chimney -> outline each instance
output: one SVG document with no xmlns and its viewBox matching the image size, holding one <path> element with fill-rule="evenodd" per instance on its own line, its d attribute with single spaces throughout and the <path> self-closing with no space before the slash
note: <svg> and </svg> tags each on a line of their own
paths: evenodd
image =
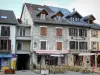
<svg viewBox="0 0 100 75">
<path fill-rule="evenodd" d="M 73 12 L 75 12 L 75 8 L 73 8 Z"/>
<path fill-rule="evenodd" d="M 20 20 L 18 17 L 17 21 L 21 24 L 22 24 L 21 18 Z"/>
<path fill-rule="evenodd" d="M 33 10 L 32 5 L 31 6 L 30 4 L 29 11 L 32 13 Z"/>
</svg>

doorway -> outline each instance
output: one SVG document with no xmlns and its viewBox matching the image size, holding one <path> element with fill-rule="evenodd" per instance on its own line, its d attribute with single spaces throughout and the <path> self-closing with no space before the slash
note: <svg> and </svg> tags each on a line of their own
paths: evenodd
<svg viewBox="0 0 100 75">
<path fill-rule="evenodd" d="M 83 58 L 83 56 L 78 56 L 76 53 L 74 56 L 74 65 L 78 66 L 82 66 Z"/>
<path fill-rule="evenodd" d="M 17 61 L 16 66 L 17 64 L 17 70 L 29 70 L 29 63 L 30 59 L 28 58 L 30 58 L 29 54 L 18 54 L 17 57 Z"/>
<path fill-rule="evenodd" d="M 100 69 L 100 55 L 98 55 L 97 60 L 97 67 L 99 67 Z"/>
</svg>

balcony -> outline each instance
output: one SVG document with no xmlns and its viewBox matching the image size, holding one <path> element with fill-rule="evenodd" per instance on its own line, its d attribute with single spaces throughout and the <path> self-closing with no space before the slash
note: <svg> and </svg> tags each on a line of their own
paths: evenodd
<svg viewBox="0 0 100 75">
<path fill-rule="evenodd" d="M 16 44 L 16 53 L 19 54 L 29 54 L 30 52 L 30 41 L 17 41 Z"/>
<path fill-rule="evenodd" d="M 19 26 L 18 28 L 17 26 L 16 36 L 16 40 L 31 40 L 31 27 L 29 27 Z"/>
<path fill-rule="evenodd" d="M 29 50 L 16 50 L 16 54 L 30 54 L 31 51 Z"/>
<path fill-rule="evenodd" d="M 31 40 L 31 36 L 16 36 L 16 40 Z"/>
</svg>

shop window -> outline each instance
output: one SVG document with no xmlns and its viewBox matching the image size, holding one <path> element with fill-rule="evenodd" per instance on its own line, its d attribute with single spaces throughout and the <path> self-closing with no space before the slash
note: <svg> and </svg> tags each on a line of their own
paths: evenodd
<svg viewBox="0 0 100 75">
<path fill-rule="evenodd" d="M 65 64 L 65 56 L 63 57 L 61 57 L 61 64 Z"/>
<path fill-rule="evenodd" d="M 9 66 L 10 65 L 10 61 L 9 60 L 11 59 L 5 58 L 4 58 L 2 62 L 2 66 Z"/>
</svg>

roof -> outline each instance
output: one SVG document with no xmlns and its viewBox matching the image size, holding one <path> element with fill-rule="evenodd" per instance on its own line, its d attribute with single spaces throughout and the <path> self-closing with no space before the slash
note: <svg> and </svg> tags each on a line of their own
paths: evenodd
<svg viewBox="0 0 100 75">
<path fill-rule="evenodd" d="M 68 25 L 73 26 L 77 26 L 90 28 L 90 27 L 95 29 L 96 27 L 97 26 L 98 29 L 100 27 L 98 26 L 97 25 L 98 24 L 91 24 L 91 25 L 86 22 L 83 20 L 84 19 L 88 17 L 83 17 L 76 11 L 71 13 L 70 11 L 64 8 L 55 7 L 51 6 L 45 6 L 47 5 L 41 6 L 43 5 L 38 5 L 27 3 L 25 3 L 25 4 L 28 9 L 31 16 L 33 20 L 33 22 L 38 23 L 54 24 L 63 25 L 70 26 Z M 71 16 L 77 13 L 80 17 L 81 19 L 80 21 L 72 21 L 69 19 L 65 17 L 67 16 Z M 48 15 L 46 15 L 46 19 L 41 19 L 36 16 L 36 15 L 42 11 L 42 10 L 46 10 L 48 13 Z M 58 13 L 59 12 L 60 12 L 64 15 L 61 17 L 61 21 L 57 21 L 53 18 L 51 17 L 54 15 Z M 33 10 L 31 12 L 30 10 L 30 6 Z M 93 15 L 90 15 L 94 18 L 92 19 L 95 19 Z M 95 26 L 90 26 L 92 25 L 96 25 Z"/>
<path fill-rule="evenodd" d="M 65 16 L 66 16 L 71 13 L 70 11 L 64 8 L 55 7 L 51 6 L 46 6 L 49 7 L 53 12 L 58 13 L 56 12 L 61 11 L 64 15 Z"/>
<path fill-rule="evenodd" d="M 53 15 L 50 17 L 52 18 L 56 16 L 56 14 L 61 13 L 61 17 L 64 16 L 62 12 L 60 11 L 57 12 Z"/>
<path fill-rule="evenodd" d="M 95 24 L 90 24 L 90 27 L 93 29 L 98 29 L 99 31 L 100 27 L 100 24 L 94 23 Z"/>
<path fill-rule="evenodd" d="M 46 15 L 48 15 L 48 11 L 47 13 L 46 9 L 44 9 L 40 10 L 40 12 L 35 16 L 39 16 L 41 12 L 45 11 L 46 13 Z"/>
<path fill-rule="evenodd" d="M 82 16 L 76 11 L 73 12 L 66 16 L 66 18 L 74 15 L 74 14 L 78 14 L 82 19 Z"/>
<path fill-rule="evenodd" d="M 96 20 L 96 18 L 91 14 L 89 15 L 88 15 L 82 18 L 84 20 L 86 20 L 90 18 L 91 17 L 94 19 L 92 20 Z"/>
<path fill-rule="evenodd" d="M 0 9 L 0 23 L 5 24 L 9 24 L 16 25 L 18 23 L 15 16 L 14 12 L 10 10 L 4 10 Z M 3 17 L 3 18 L 2 19 L 2 17 Z"/>
</svg>

